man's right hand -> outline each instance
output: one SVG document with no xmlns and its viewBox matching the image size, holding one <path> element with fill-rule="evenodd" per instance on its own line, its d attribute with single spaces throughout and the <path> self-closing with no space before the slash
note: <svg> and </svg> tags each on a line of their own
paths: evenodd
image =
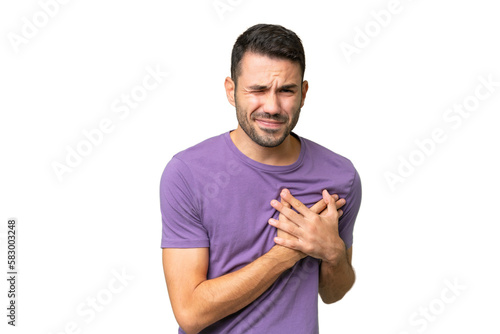
<svg viewBox="0 0 500 334">
<path fill-rule="evenodd" d="M 209 248 L 163 248 L 163 265 L 169 296 L 175 316 L 181 328 L 187 333 L 196 333 L 219 320 L 244 308 L 265 292 L 278 278 L 285 271 L 293 266 L 303 253 L 276 244 L 271 250 L 242 268 L 215 278 L 207 279 L 209 260 Z M 317 213 L 325 212 L 326 204 L 322 199 L 310 209 Z M 338 210 L 345 201 L 334 197 Z M 287 219 L 286 217 L 280 214 L 280 219 Z M 280 236 L 285 232 L 277 230 Z"/>
<path fill-rule="evenodd" d="M 323 198 L 315 203 L 310 209 L 315 213 L 321 215 L 325 213 L 327 205 Z M 334 200 L 339 214 L 339 218 L 342 216 L 343 212 L 340 208 L 344 206 L 346 202 L 345 199 L 339 199 L 339 196 L 337 194 L 333 194 L 332 197 Z M 277 228 L 277 236 L 286 239 L 297 238 Z M 279 216 L 279 221 L 289 221 L 287 217 L 280 213 Z M 286 207 L 291 208 L 290 204 L 282 199 L 281 198 L 281 203 Z M 301 259 L 307 256 L 304 253 L 297 251 L 300 255 Z"/>
</svg>

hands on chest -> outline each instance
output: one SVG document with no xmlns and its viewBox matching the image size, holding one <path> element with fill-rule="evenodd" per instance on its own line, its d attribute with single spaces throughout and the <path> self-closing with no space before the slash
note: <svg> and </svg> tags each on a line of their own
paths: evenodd
<svg viewBox="0 0 500 334">
<path fill-rule="evenodd" d="M 281 193 L 281 202 L 274 200 L 271 201 L 271 206 L 280 212 L 278 220 L 271 218 L 268 223 L 277 228 L 278 232 L 277 236 L 274 240 L 276 244 L 298 251 L 303 258 L 308 255 L 334 265 L 341 259 L 345 258 L 346 251 L 344 241 L 339 237 L 338 222 L 343 213 L 341 209 L 346 202 L 345 199 L 339 199 L 337 194 L 331 195 L 325 190 L 322 192 L 323 198 L 310 208 L 307 207 L 292 195 L 288 189 L 284 189 Z M 293 206 L 297 211 L 292 210 Z"/>
</svg>

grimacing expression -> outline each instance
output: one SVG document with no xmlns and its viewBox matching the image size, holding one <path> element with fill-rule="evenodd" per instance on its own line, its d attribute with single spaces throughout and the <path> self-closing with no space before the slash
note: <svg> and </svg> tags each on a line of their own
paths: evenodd
<svg viewBox="0 0 500 334">
<path fill-rule="evenodd" d="M 300 65 L 289 60 L 272 58 L 263 55 L 247 52 L 243 57 L 240 64 L 241 68 L 234 94 L 236 112 L 239 125 L 246 134 L 257 144 L 264 147 L 275 147 L 280 145 L 288 136 L 297 124 L 303 102 L 303 87 Z"/>
</svg>

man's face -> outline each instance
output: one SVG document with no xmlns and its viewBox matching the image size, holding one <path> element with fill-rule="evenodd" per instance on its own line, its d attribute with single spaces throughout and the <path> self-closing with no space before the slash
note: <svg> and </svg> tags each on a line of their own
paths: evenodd
<svg viewBox="0 0 500 334">
<path fill-rule="evenodd" d="M 272 58 L 259 54 L 247 52 L 243 57 L 240 64 L 241 68 L 234 94 L 234 104 L 236 108 L 238 122 L 241 129 L 257 144 L 264 147 L 275 147 L 279 145 L 286 139 L 297 123 L 307 88 L 307 82 L 302 83 L 302 79 L 300 65 L 289 60 Z"/>
</svg>

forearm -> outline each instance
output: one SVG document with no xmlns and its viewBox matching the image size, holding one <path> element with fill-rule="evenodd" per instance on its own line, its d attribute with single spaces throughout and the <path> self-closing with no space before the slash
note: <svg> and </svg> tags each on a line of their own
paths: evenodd
<svg viewBox="0 0 500 334">
<path fill-rule="evenodd" d="M 323 261 L 320 268 L 319 287 L 319 293 L 324 303 L 330 304 L 339 301 L 352 287 L 355 281 L 355 273 L 347 256 L 335 265 Z"/>
<path fill-rule="evenodd" d="M 298 252 L 279 246 L 274 246 L 270 251 L 246 266 L 234 272 L 219 277 L 201 282 L 195 289 L 186 304 L 185 312 L 182 321 L 185 327 L 180 326 L 188 333 L 195 333 L 223 318 L 242 309 L 256 299 L 271 286 L 282 273 L 293 266 L 301 258 Z"/>
</svg>

